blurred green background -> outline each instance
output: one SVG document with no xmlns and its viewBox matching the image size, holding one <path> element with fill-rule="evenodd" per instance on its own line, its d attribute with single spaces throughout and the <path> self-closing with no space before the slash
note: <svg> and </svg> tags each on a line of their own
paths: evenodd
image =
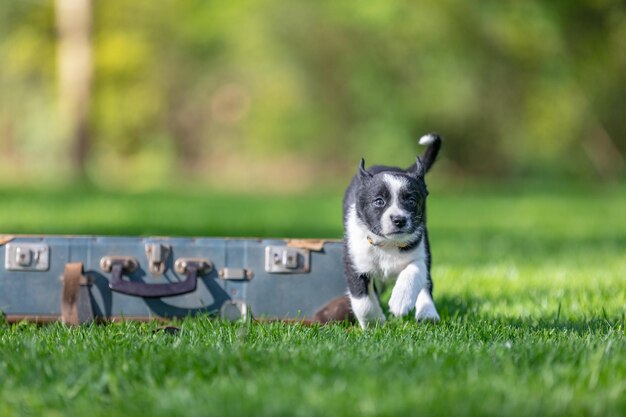
<svg viewBox="0 0 626 417">
<path fill-rule="evenodd" d="M 437 131 L 447 139 L 436 175 L 438 181 L 453 184 L 470 179 L 578 181 L 612 183 L 624 180 L 626 143 L 626 4 L 622 0 L 489 1 L 470 3 L 459 0 L 395 1 L 306 1 L 106 0 L 17 0 L 0 2 L 0 184 L 12 186 L 85 183 L 107 188 L 141 190 L 188 185 L 238 191 L 298 192 L 303 190 L 345 186 L 361 155 L 369 162 L 408 166 L 419 151 L 416 140 L 425 132 Z"/>
<path fill-rule="evenodd" d="M 190 236 L 244 236 L 342 238 L 341 195 L 362 155 L 368 163 L 408 166 L 421 151 L 416 143 L 422 134 L 436 130 L 446 138 L 440 158 L 429 177 L 428 223 L 433 253 L 434 296 L 443 320 L 439 326 L 416 326 L 397 320 L 371 333 L 331 326 L 322 329 L 282 325 L 232 326 L 200 319 L 183 323 L 183 332 L 175 337 L 128 325 L 73 329 L 0 326 L 0 415 L 38 415 L 176 415 L 288 415 L 410 415 L 421 409 L 432 415 L 526 415 L 623 416 L 625 411 L 626 229 L 626 4 L 624 0 L 481 1 L 441 0 L 408 1 L 298 0 L 0 0 L 0 233 Z"/>
</svg>

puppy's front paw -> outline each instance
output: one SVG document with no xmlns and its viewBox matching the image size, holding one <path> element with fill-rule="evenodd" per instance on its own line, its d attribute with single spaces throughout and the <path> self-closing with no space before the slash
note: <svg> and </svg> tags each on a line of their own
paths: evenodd
<svg viewBox="0 0 626 417">
<path fill-rule="evenodd" d="M 440 321 L 440 318 L 436 309 L 433 304 L 423 306 L 421 310 L 416 311 L 416 315 L 415 316 L 417 321 L 421 322 L 428 321 L 436 323 Z"/>
<path fill-rule="evenodd" d="M 414 301 L 413 298 L 409 292 L 397 287 L 396 286 L 392 292 L 391 297 L 388 304 L 392 314 L 397 317 L 406 315 L 414 305 Z"/>
<path fill-rule="evenodd" d="M 425 321 L 438 322 L 440 318 L 437 311 L 429 291 L 425 289 L 422 289 L 419 294 L 415 304 L 416 310 L 415 316 L 417 321 L 421 322 Z"/>
<path fill-rule="evenodd" d="M 393 289 L 389 303 L 390 311 L 396 316 L 402 316 L 407 314 L 415 305 L 418 294 L 424 286 L 425 281 L 421 273 L 426 268 L 419 268 L 417 265 L 411 264 L 400 273 Z"/>
</svg>

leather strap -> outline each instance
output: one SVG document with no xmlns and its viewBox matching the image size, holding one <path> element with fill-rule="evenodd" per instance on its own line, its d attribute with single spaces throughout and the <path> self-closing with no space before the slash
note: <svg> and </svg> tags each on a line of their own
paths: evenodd
<svg viewBox="0 0 626 417">
<path fill-rule="evenodd" d="M 77 263 L 70 263 L 66 264 L 62 279 L 63 283 L 63 287 L 61 305 L 61 318 L 63 323 L 70 325 L 77 325 L 88 322 L 93 321 L 93 311 L 88 286 L 88 282 L 86 278 L 83 274 L 83 264 L 79 262 Z"/>
</svg>

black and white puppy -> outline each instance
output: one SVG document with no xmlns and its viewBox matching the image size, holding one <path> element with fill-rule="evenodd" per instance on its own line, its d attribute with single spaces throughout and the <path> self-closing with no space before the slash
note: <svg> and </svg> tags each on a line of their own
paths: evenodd
<svg viewBox="0 0 626 417">
<path fill-rule="evenodd" d="M 363 328 L 372 323 L 383 323 L 385 319 L 374 283 L 376 279 L 386 280 L 397 277 L 389 302 L 390 312 L 396 316 L 406 315 L 412 308 L 416 309 L 416 319 L 438 321 L 439 317 L 432 298 L 432 283 L 430 275 L 431 260 L 426 221 L 426 198 L 428 193 L 424 179 L 425 174 L 433 164 L 443 141 L 437 134 L 429 134 L 422 137 L 418 143 L 429 145 L 423 155 L 417 158 L 415 163 L 407 169 L 375 165 L 365 170 L 365 161 L 361 160 L 359 171 L 352 180 L 344 196 L 343 215 L 345 232 L 344 245 L 344 258 L 345 272 L 352 309 L 358 321 Z"/>
</svg>

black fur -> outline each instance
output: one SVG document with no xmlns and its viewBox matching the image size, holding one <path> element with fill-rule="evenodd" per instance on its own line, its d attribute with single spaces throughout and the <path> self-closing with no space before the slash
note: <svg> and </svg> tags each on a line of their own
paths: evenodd
<svg viewBox="0 0 626 417">
<path fill-rule="evenodd" d="M 406 169 L 384 166 L 373 166 L 368 169 L 365 168 L 365 160 L 361 159 L 358 171 L 352 180 L 345 193 L 343 204 L 343 211 L 344 227 L 347 227 L 349 208 L 354 204 L 356 208 L 357 216 L 375 236 L 382 236 L 381 216 L 387 206 L 378 207 L 371 203 L 378 198 L 388 199 L 389 191 L 378 174 L 390 173 L 396 176 L 405 178 L 408 184 L 399 201 L 401 208 L 412 214 L 402 232 L 414 237 L 403 245 L 399 245 L 397 249 L 399 253 L 413 250 L 424 240 L 426 255 L 427 279 L 427 287 L 432 294 L 433 285 L 430 274 L 431 264 L 431 257 L 429 241 L 426 226 L 426 198 L 428 193 L 424 179 L 425 173 L 429 171 L 435 161 L 441 147 L 442 139 L 437 135 L 433 135 L 434 139 L 420 157 L 416 158 L 416 162 Z M 369 283 L 373 278 L 366 274 L 361 274 L 356 271 L 349 253 L 347 239 L 344 239 L 344 271 L 350 294 L 356 297 L 367 295 L 373 286 Z"/>
<path fill-rule="evenodd" d="M 424 168 L 424 173 L 427 173 L 433 165 L 436 160 L 442 144 L 442 139 L 439 135 L 435 133 L 430 133 L 434 138 L 433 142 L 430 144 L 424 152 L 419 158 Z M 411 171 L 415 170 L 415 164 L 412 164 L 406 171 Z"/>
</svg>

